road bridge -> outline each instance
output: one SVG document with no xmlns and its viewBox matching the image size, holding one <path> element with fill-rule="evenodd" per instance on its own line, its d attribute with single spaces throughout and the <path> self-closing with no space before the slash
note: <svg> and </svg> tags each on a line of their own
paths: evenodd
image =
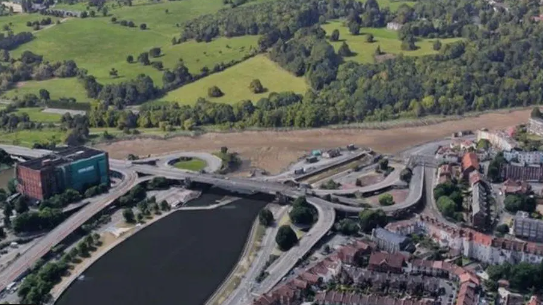
<svg viewBox="0 0 543 305">
<path fill-rule="evenodd" d="M 110 159 L 110 168 L 122 174 L 124 178 L 118 186 L 106 194 L 90 199 L 88 204 L 50 232 L 14 262 L 0 274 L 0 290 L 4 289 L 9 283 L 19 278 L 40 258 L 72 232 L 97 213 L 123 195 L 138 183 L 150 179 L 154 176 L 160 176 L 172 179 L 187 180 L 208 184 L 234 191 L 259 192 L 271 194 L 282 194 L 294 199 L 307 193 L 280 183 L 233 177 L 229 177 L 213 174 L 201 174 L 182 171 L 170 167 L 135 164 L 129 161 Z M 332 227 L 335 219 L 335 210 L 350 212 L 359 212 L 365 209 L 360 207 L 351 207 L 336 203 L 329 202 L 313 196 L 307 196 L 307 201 L 316 208 L 319 214 L 319 219 L 296 247 L 284 255 L 270 267 L 270 276 L 264 280 L 258 289 L 257 293 L 264 293 L 268 291 L 275 285 L 292 269 L 299 259 L 305 255 Z M 413 190 L 405 201 L 399 204 L 381 208 L 388 213 L 392 213 L 397 210 L 403 210 L 417 204 L 422 196 L 423 174 L 423 167 L 419 166 L 414 169 L 414 173 L 411 184 Z M 0 148 L 4 148 L 8 153 L 28 157 L 39 157 L 49 153 L 48 151 L 0 145 Z M 138 178 L 137 173 L 147 174 L 146 177 Z"/>
</svg>

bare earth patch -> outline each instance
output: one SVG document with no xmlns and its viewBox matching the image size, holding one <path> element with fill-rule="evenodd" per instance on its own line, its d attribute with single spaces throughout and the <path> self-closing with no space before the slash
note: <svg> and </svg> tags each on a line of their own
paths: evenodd
<svg viewBox="0 0 543 305">
<path fill-rule="evenodd" d="M 105 150 L 114 158 L 124 158 L 131 153 L 139 155 L 157 154 L 175 151 L 202 151 L 211 152 L 218 151 L 221 146 L 226 146 L 232 151 L 238 152 L 243 160 L 250 162 L 250 166 L 264 169 L 272 173 L 278 173 L 300 157 L 317 148 L 330 148 L 342 146 L 352 143 L 358 146 L 370 147 L 377 151 L 385 153 L 395 153 L 412 146 L 448 136 L 454 131 L 465 130 L 476 130 L 484 127 L 490 129 L 503 128 L 527 122 L 531 109 L 508 112 L 482 114 L 477 117 L 472 117 L 425 126 L 394 128 L 383 130 L 347 129 L 327 129 L 323 128 L 306 130 L 282 131 L 250 131 L 230 133 L 210 133 L 195 137 L 181 137 L 164 140 L 156 139 L 137 139 L 97 145 L 98 148 Z"/>
<path fill-rule="evenodd" d="M 384 180 L 385 178 L 384 174 L 372 173 L 370 174 L 364 175 L 359 178 L 359 179 L 361 182 L 361 186 L 367 186 L 375 184 L 380 182 Z"/>
</svg>

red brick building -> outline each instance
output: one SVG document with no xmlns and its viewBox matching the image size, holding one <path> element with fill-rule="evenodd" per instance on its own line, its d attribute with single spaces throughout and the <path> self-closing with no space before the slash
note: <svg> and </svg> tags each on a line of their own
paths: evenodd
<svg viewBox="0 0 543 305">
<path fill-rule="evenodd" d="M 33 199 L 42 200 L 46 199 L 67 189 L 73 189 L 81 192 L 94 185 L 103 184 L 109 185 L 109 159 L 107 153 L 95 149 L 79 146 L 81 147 L 70 147 L 39 158 L 20 163 L 16 167 L 16 175 L 18 183 L 17 188 L 18 192 Z"/>
<path fill-rule="evenodd" d="M 21 166 L 17 166 L 16 170 L 17 178 L 19 182 L 17 186 L 18 192 L 19 192 L 31 198 L 42 200 L 51 196 L 53 191 L 57 188 L 55 183 L 53 167 L 48 166 L 44 159 L 43 167 L 39 168 Z"/>
</svg>

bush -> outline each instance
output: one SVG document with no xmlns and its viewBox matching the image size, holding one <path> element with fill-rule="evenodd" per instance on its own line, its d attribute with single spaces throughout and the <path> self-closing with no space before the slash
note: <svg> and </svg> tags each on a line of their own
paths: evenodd
<svg viewBox="0 0 543 305">
<path fill-rule="evenodd" d="M 373 229 L 377 227 L 383 227 L 388 223 L 387 217 L 383 210 L 371 210 L 367 209 L 362 211 L 359 215 L 360 223 L 360 229 L 368 234 Z"/>
<path fill-rule="evenodd" d="M 501 224 L 496 227 L 496 231 L 502 234 L 506 234 L 509 233 L 509 226 L 506 224 Z"/>
<path fill-rule="evenodd" d="M 436 51 L 439 51 L 441 49 L 442 45 L 441 41 L 440 40 L 436 40 L 433 45 L 433 49 Z"/>
<path fill-rule="evenodd" d="M 163 63 L 160 61 L 155 61 L 151 63 L 151 66 L 156 69 L 160 71 L 163 69 Z"/>
<path fill-rule="evenodd" d="M 339 232 L 340 232 L 344 235 L 353 235 L 357 233 L 360 228 L 358 223 L 355 221 L 351 219 L 345 218 L 340 221 L 337 226 Z"/>
<path fill-rule="evenodd" d="M 262 209 L 259 213 L 259 221 L 261 225 L 266 226 L 266 227 L 271 225 L 274 221 L 274 219 L 273 215 L 271 211 L 267 209 Z"/>
<path fill-rule="evenodd" d="M 252 80 L 249 87 L 253 93 L 257 94 L 265 92 L 265 90 L 259 79 L 256 79 Z"/>
<path fill-rule="evenodd" d="M 410 182 L 413 174 L 411 169 L 410 168 L 406 168 L 402 170 L 400 174 L 400 179 L 405 182 L 408 183 Z"/>
<path fill-rule="evenodd" d="M 157 47 L 153 47 L 155 48 L 150 49 L 149 54 L 150 56 L 155 58 L 160 56 L 161 54 L 161 48 Z"/>
<path fill-rule="evenodd" d="M 395 203 L 392 195 L 388 194 L 384 194 L 380 196 L 379 197 L 379 201 L 380 205 L 385 206 L 389 206 L 394 204 Z"/>
<path fill-rule="evenodd" d="M 216 86 L 213 86 L 208 89 L 208 96 L 214 98 L 220 97 L 224 95 L 224 94 L 220 89 L 220 88 Z"/>
<path fill-rule="evenodd" d="M 135 216 L 131 208 L 125 208 L 122 213 L 124 218 L 127 223 L 134 223 L 135 221 Z"/>
<path fill-rule="evenodd" d="M 345 41 L 344 41 L 338 50 L 338 55 L 342 56 L 343 57 L 348 57 L 353 55 L 353 54 L 348 45 Z"/>
<path fill-rule="evenodd" d="M 287 251 L 293 247 L 298 241 L 298 239 L 295 233 L 290 226 L 286 225 L 282 225 L 279 229 L 276 236 L 276 242 L 279 247 L 282 251 Z"/>
<path fill-rule="evenodd" d="M 330 36 L 330 41 L 331 41 L 335 42 L 339 40 L 340 34 L 338 29 L 335 29 Z"/>
</svg>

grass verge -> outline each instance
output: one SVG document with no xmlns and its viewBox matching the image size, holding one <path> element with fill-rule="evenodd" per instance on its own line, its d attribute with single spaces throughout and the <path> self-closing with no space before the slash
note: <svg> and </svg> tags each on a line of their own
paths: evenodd
<svg viewBox="0 0 543 305">
<path fill-rule="evenodd" d="M 195 171 L 197 172 L 204 169 L 207 165 L 207 163 L 203 160 L 196 158 L 191 158 L 193 159 L 179 161 L 174 164 L 174 167 L 181 169 Z"/>
</svg>

